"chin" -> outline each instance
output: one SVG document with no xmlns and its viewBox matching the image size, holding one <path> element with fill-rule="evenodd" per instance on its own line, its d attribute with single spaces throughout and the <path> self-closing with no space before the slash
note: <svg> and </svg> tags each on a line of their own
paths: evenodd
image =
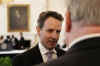
<svg viewBox="0 0 100 66">
<path fill-rule="evenodd" d="M 49 49 L 52 49 L 56 47 L 57 46 L 52 46 L 54 47 L 49 47 Z"/>
</svg>

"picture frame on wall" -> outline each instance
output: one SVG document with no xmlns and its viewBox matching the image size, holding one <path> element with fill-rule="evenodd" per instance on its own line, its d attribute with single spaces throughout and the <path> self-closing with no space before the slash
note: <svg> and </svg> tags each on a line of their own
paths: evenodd
<svg viewBox="0 0 100 66">
<path fill-rule="evenodd" d="M 17 4 L 15 5 L 8 5 L 7 9 L 8 15 L 8 32 L 29 32 L 29 23 L 30 19 L 29 21 L 30 17 L 29 13 L 30 15 L 29 10 L 29 5 Z"/>
</svg>

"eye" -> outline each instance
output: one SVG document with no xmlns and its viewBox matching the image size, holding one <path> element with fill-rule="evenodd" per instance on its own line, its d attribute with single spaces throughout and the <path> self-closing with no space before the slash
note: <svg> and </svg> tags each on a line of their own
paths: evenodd
<svg viewBox="0 0 100 66">
<path fill-rule="evenodd" d="M 53 32 L 53 29 L 49 29 L 47 30 L 49 33 Z"/>
<path fill-rule="evenodd" d="M 55 32 L 59 33 L 62 31 L 58 30 Z"/>
</svg>

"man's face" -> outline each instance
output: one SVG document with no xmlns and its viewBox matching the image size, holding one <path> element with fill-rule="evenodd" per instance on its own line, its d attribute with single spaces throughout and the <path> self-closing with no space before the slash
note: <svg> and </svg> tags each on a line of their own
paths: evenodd
<svg viewBox="0 0 100 66">
<path fill-rule="evenodd" d="M 45 46 L 43 47 L 46 47 L 48 49 L 52 49 L 56 47 L 57 41 L 58 41 L 61 29 L 61 22 L 58 20 L 52 17 L 48 17 L 50 18 L 46 19 L 44 24 L 42 28 L 41 30 L 40 28 L 39 35 L 41 43 Z"/>
</svg>

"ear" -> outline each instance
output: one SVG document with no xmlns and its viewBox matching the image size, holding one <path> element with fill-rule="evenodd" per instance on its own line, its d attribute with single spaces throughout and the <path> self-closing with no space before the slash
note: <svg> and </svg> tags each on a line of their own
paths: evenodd
<svg viewBox="0 0 100 66">
<path fill-rule="evenodd" d="M 40 34 L 40 27 L 37 26 L 36 29 L 39 36 Z"/>
<path fill-rule="evenodd" d="M 70 32 L 72 27 L 71 19 L 71 15 L 69 11 L 67 11 L 66 14 L 66 32 Z"/>
</svg>

